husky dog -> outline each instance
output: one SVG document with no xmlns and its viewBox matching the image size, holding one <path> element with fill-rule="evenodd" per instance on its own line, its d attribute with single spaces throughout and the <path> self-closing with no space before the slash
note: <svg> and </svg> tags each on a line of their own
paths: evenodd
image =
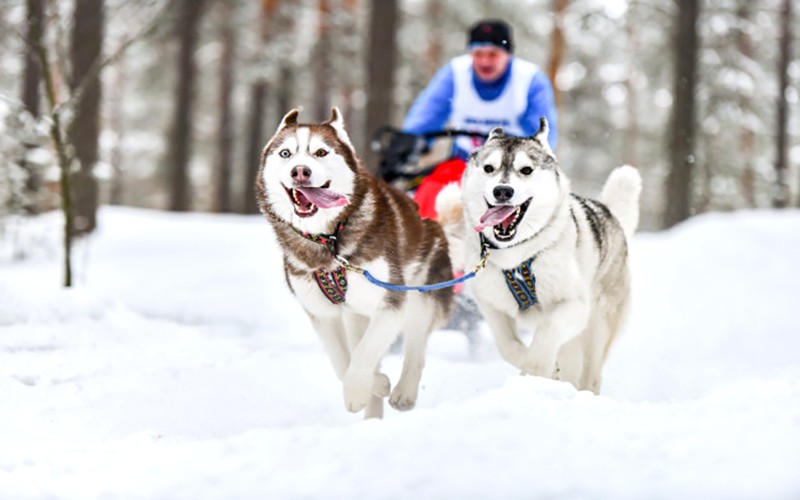
<svg viewBox="0 0 800 500">
<path fill-rule="evenodd" d="M 407 196 L 368 173 L 361 165 L 345 130 L 342 116 L 337 108 L 333 108 L 330 120 L 319 124 L 298 123 L 299 110 L 291 110 L 284 118 L 263 151 L 255 192 L 260 208 L 272 224 L 284 254 L 284 270 L 288 286 L 308 315 L 329 356 L 336 374 L 343 384 L 345 407 L 352 412 L 365 410 L 365 417 L 382 417 L 383 399 L 388 396 L 390 405 L 399 411 L 414 408 L 417 397 L 428 334 L 448 318 L 452 301 L 452 290 L 443 289 L 427 293 L 390 291 L 371 283 L 357 271 L 366 270 L 377 279 L 394 284 L 416 286 L 452 280 L 447 241 L 440 226 L 433 221 L 420 219 L 416 206 Z M 399 381 L 391 392 L 389 378 L 378 371 L 381 359 L 401 331 L 404 336 L 404 361 Z"/>
<path fill-rule="evenodd" d="M 542 118 L 539 131 L 531 138 L 506 136 L 500 128 L 493 129 L 485 145 L 470 156 L 462 182 L 461 200 L 451 198 L 453 190 L 444 191 L 437 201 L 441 210 L 450 213 L 461 203 L 466 224 L 462 229 L 465 264 L 479 262 L 483 251 L 488 253 L 487 265 L 468 286 L 493 334 L 501 356 L 524 373 L 569 381 L 579 389 L 599 393 L 602 367 L 610 347 L 621 326 L 629 301 L 628 241 L 638 224 L 638 202 L 642 181 L 636 169 L 626 166 L 615 169 L 605 184 L 599 202 L 571 193 L 569 183 L 547 142 L 548 128 L 546 120 Z M 535 333 L 529 346 L 523 343 L 518 333 L 518 326 Z M 445 228 L 449 236 L 453 231 L 452 225 Z"/>
</svg>

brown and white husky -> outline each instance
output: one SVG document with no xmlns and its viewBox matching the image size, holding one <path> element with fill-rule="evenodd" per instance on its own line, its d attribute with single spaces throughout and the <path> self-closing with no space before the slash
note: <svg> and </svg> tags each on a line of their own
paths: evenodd
<svg viewBox="0 0 800 500">
<path fill-rule="evenodd" d="M 263 151 L 256 189 L 259 207 L 271 223 L 284 254 L 285 277 L 289 287 L 308 315 L 330 358 L 337 376 L 342 381 L 345 406 L 351 412 L 365 410 L 365 417 L 382 417 L 383 398 L 389 396 L 389 404 L 400 411 L 413 408 L 417 399 L 428 334 L 447 320 L 452 302 L 452 291 L 448 288 L 427 293 L 390 291 L 372 284 L 354 268 L 364 269 L 377 279 L 394 284 L 418 286 L 452 279 L 447 241 L 438 223 L 419 218 L 416 205 L 404 194 L 368 173 L 361 164 L 344 128 L 342 116 L 337 108 L 333 108 L 330 120 L 320 124 L 298 123 L 299 110 L 291 110 L 284 118 Z M 392 391 L 387 376 L 379 371 L 380 360 L 401 331 L 404 337 L 404 361 L 399 380 Z"/>
</svg>

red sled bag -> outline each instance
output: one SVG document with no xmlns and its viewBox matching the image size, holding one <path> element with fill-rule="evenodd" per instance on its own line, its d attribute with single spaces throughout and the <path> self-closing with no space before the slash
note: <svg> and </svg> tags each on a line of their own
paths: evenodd
<svg viewBox="0 0 800 500">
<path fill-rule="evenodd" d="M 455 182 L 459 184 L 466 166 L 465 161 L 459 158 L 453 158 L 437 165 L 433 172 L 422 180 L 414 194 L 414 201 L 419 205 L 419 213 L 423 219 L 437 219 L 437 214 L 435 207 L 437 197 L 439 193 L 446 185 Z"/>
</svg>

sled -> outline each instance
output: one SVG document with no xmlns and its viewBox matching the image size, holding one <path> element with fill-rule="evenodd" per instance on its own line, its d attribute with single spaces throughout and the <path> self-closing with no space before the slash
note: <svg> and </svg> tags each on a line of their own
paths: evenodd
<svg viewBox="0 0 800 500">
<path fill-rule="evenodd" d="M 386 181 L 408 192 L 412 192 L 443 164 L 456 159 L 454 139 L 458 137 L 469 137 L 482 142 L 487 138 L 487 134 L 464 130 L 448 129 L 420 134 L 411 134 L 390 126 L 385 126 L 378 129 L 373 135 L 370 148 L 379 156 L 378 175 Z"/>
</svg>

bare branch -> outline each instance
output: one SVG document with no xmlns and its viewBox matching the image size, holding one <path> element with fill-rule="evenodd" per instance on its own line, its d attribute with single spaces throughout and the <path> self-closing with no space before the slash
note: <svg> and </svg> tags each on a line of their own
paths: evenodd
<svg viewBox="0 0 800 500">
<path fill-rule="evenodd" d="M 104 58 L 98 58 L 67 100 L 57 106 L 56 112 L 61 113 L 69 109 L 74 109 L 83 97 L 87 89 L 98 77 L 101 71 L 107 66 L 117 61 L 128 48 L 136 42 L 148 36 L 153 33 L 158 25 L 164 18 L 163 14 L 169 8 L 169 1 L 164 1 L 151 18 L 141 29 L 120 43 L 120 44 L 111 54 Z"/>
<path fill-rule="evenodd" d="M 72 163 L 67 151 L 63 135 L 63 130 L 57 108 L 54 77 L 51 70 L 46 48 L 42 40 L 38 40 L 34 49 L 42 68 L 42 75 L 51 119 L 50 134 L 56 149 L 60 171 L 60 181 L 62 208 L 65 217 L 64 234 L 64 287 L 72 287 L 72 276 L 71 255 L 73 228 L 72 203 L 70 179 L 70 167 Z"/>
</svg>

